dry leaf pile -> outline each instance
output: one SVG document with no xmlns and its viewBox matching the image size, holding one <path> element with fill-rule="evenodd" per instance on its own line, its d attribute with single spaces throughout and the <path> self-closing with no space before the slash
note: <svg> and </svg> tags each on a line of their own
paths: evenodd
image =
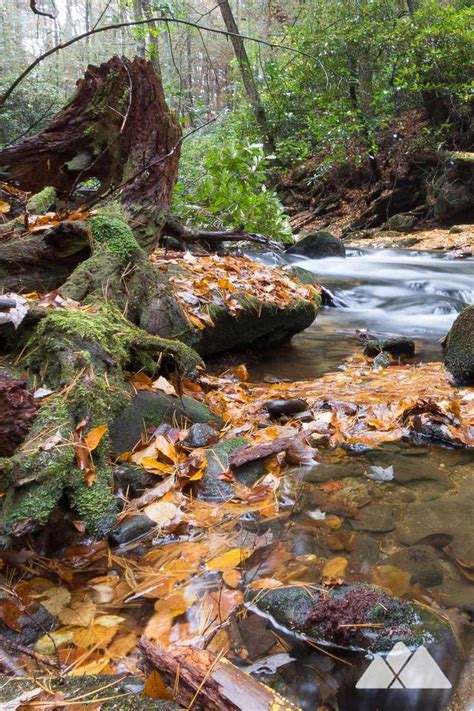
<svg viewBox="0 0 474 711">
<path fill-rule="evenodd" d="M 350 245 L 362 249 L 369 247 L 382 248 L 391 247 L 433 251 L 451 251 L 458 252 L 463 255 L 474 253 L 474 229 L 472 225 L 460 225 L 457 232 L 446 229 L 435 229 L 425 230 L 408 234 L 389 232 L 379 232 L 369 238 L 350 240 Z"/>
<path fill-rule="evenodd" d="M 244 308 L 238 298 L 247 295 L 283 310 L 295 299 L 314 300 L 320 292 L 313 286 L 300 284 L 279 269 L 273 269 L 244 257 L 210 255 L 202 257 L 186 253 L 183 257 L 171 259 L 165 255 L 163 250 L 158 250 L 149 258 L 160 269 L 166 272 L 171 267 L 178 268 L 179 273 L 169 278 L 174 287 L 176 295 L 189 319 L 196 327 L 202 329 L 213 324 L 208 307 L 213 305 L 224 307 L 235 317 Z"/>
</svg>

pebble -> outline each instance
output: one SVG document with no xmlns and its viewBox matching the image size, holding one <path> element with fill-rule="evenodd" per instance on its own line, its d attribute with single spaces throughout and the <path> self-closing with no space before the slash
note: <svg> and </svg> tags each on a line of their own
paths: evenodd
<svg viewBox="0 0 474 711">
<path fill-rule="evenodd" d="M 109 535 L 109 539 L 112 544 L 121 545 L 128 543 L 137 539 L 149 531 L 156 526 L 155 522 L 146 515 L 137 515 L 123 520 L 113 529 Z"/>
<path fill-rule="evenodd" d="M 216 429 L 204 423 L 197 423 L 191 426 L 183 442 L 185 447 L 194 448 L 199 448 L 207 446 L 218 439 L 219 435 Z"/>
</svg>

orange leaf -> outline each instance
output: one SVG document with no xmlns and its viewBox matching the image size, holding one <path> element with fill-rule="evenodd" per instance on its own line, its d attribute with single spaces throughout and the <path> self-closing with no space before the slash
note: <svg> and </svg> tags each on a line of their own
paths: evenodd
<svg viewBox="0 0 474 711">
<path fill-rule="evenodd" d="M 173 700 L 173 694 L 167 690 L 161 676 L 157 670 L 153 670 L 147 679 L 143 690 L 142 695 L 152 699 Z"/>
<path fill-rule="evenodd" d="M 86 445 L 90 451 L 94 451 L 98 446 L 103 437 L 108 430 L 108 426 L 104 424 L 97 427 L 90 431 L 86 436 L 84 441 Z"/>
<path fill-rule="evenodd" d="M 235 568 L 242 563 L 245 559 L 249 557 L 251 553 L 251 549 L 241 548 L 233 548 L 221 555 L 214 558 L 206 563 L 208 570 L 224 572 Z"/>
</svg>

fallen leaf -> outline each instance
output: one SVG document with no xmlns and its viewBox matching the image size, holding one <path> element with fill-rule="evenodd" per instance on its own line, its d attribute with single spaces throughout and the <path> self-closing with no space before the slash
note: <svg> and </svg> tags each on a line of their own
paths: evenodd
<svg viewBox="0 0 474 711">
<path fill-rule="evenodd" d="M 70 625 L 87 627 L 93 621 L 96 610 L 96 604 L 90 599 L 85 599 L 85 600 L 73 602 L 69 607 L 66 607 L 59 611 L 58 616 L 59 620 L 65 625 Z"/>
<path fill-rule="evenodd" d="M 52 615 L 57 616 L 62 609 L 68 605 L 71 599 L 71 593 L 64 587 L 52 587 L 43 594 L 45 596 L 41 600 L 42 606 L 49 611 Z"/>
<path fill-rule="evenodd" d="M 175 387 L 165 378 L 161 375 L 157 380 L 153 381 L 152 384 L 153 389 L 161 391 L 169 395 L 175 396 L 177 395 Z"/>
<path fill-rule="evenodd" d="M 88 433 L 85 438 L 84 441 L 86 445 L 91 452 L 95 450 L 98 446 L 103 437 L 108 430 L 108 426 L 104 424 L 95 428 Z"/>
<path fill-rule="evenodd" d="M 142 695 L 143 696 L 154 699 L 169 700 L 174 699 L 173 695 L 166 687 L 161 676 L 157 670 L 153 670 L 146 680 Z"/>
<path fill-rule="evenodd" d="M 144 513 L 157 524 L 160 529 L 170 524 L 177 514 L 179 509 L 175 504 L 164 502 L 156 502 L 151 504 L 144 509 Z"/>
<path fill-rule="evenodd" d="M 44 635 L 37 640 L 34 645 L 34 650 L 37 654 L 48 655 L 55 654 L 57 650 L 70 646 L 73 642 L 74 630 L 66 628 L 60 628 L 60 629 L 52 631 Z"/>
<path fill-rule="evenodd" d="M 388 466 L 390 467 L 385 468 L 378 466 L 370 466 L 370 472 L 366 474 L 367 478 L 379 482 L 385 482 L 390 481 L 394 479 L 394 470 L 392 465 Z"/>
<path fill-rule="evenodd" d="M 212 559 L 205 564 L 208 570 L 223 572 L 234 569 L 249 557 L 252 551 L 245 548 L 232 548 L 225 553 Z"/>
<path fill-rule="evenodd" d="M 389 590 L 395 597 L 400 597 L 407 593 L 410 587 L 411 574 L 391 565 L 382 565 L 373 567 L 373 577 L 376 584 Z"/>
<path fill-rule="evenodd" d="M 322 572 L 323 578 L 329 580 L 334 580 L 343 579 L 348 565 L 348 560 L 343 557 L 334 557 L 327 561 L 324 566 Z"/>
<path fill-rule="evenodd" d="M 297 658 L 292 657 L 287 653 L 278 653 L 266 657 L 245 668 L 246 673 L 275 673 L 280 667 L 292 662 Z"/>
</svg>

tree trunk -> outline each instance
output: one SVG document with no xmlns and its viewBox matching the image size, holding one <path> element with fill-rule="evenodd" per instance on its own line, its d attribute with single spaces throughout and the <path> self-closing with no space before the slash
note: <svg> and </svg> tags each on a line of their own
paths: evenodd
<svg viewBox="0 0 474 711">
<path fill-rule="evenodd" d="M 0 379 L 0 403 L 5 420 L 0 426 L 0 490 L 0 531 L 21 535 L 43 526 L 56 506 L 67 504 L 84 521 L 91 535 L 104 536 L 113 524 L 117 512 L 108 436 L 90 456 L 86 467 L 74 446 L 88 429 L 111 424 L 132 396 L 125 373 L 143 370 L 152 376 L 164 367 L 191 375 L 202 362 L 199 356 L 182 342 L 151 335 L 142 329 L 154 304 L 165 301 L 184 334 L 189 323 L 172 296 L 167 278 L 152 265 L 147 256 L 159 240 L 167 215 L 178 166 L 180 128 L 166 105 L 160 81 L 149 62 L 137 57 L 133 62 L 116 57 L 100 67 L 89 67 L 73 99 L 41 133 L 0 152 L 0 163 L 25 190 L 37 191 L 52 185 L 64 200 L 84 178 L 96 177 L 100 182 L 96 214 L 81 221 L 66 220 L 46 232 L 2 237 L 0 244 L 0 291 L 40 291 L 58 288 L 62 296 L 80 302 L 88 308 L 47 308 L 29 301 L 30 310 L 15 332 L 11 323 L 0 324 L 0 354 L 6 369 L 21 359 L 21 368 L 29 374 L 30 382 L 53 391 L 36 415 L 36 405 L 22 384 L 8 378 Z M 27 443 L 20 443 L 31 424 Z"/>
<path fill-rule="evenodd" d="M 245 46 L 244 41 L 239 35 L 239 30 L 228 0 L 223 0 L 219 5 L 220 11 L 231 40 L 239 66 L 245 90 L 254 113 L 257 124 L 261 131 L 264 141 L 266 153 L 272 153 L 275 151 L 275 143 L 266 115 L 251 66 Z"/>
<path fill-rule="evenodd" d="M 140 229 L 143 238 L 142 247 L 151 250 L 158 240 L 163 222 L 163 211 L 169 207 L 176 178 L 180 154 L 179 147 L 181 132 L 176 118 L 170 113 L 166 103 L 161 83 L 150 63 L 138 57 L 131 61 L 126 58 L 115 57 L 98 67 L 89 66 L 83 79 L 79 80 L 76 94 L 44 131 L 0 152 L 0 164 L 24 190 L 37 192 L 47 185 L 55 186 L 60 197 L 70 196 L 81 182 L 94 177 L 100 184 L 96 198 L 115 190 L 114 194 L 129 211 Z"/>
</svg>

